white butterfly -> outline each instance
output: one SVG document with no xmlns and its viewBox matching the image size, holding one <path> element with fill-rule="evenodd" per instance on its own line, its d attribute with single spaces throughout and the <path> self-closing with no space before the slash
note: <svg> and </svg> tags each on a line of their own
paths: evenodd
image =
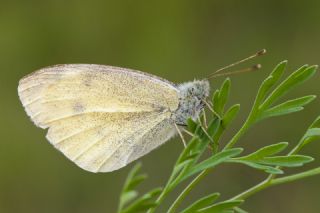
<svg viewBox="0 0 320 213">
<path fill-rule="evenodd" d="M 209 96 L 209 82 L 204 80 L 189 82 L 177 85 L 155 76 L 138 71 L 116 67 L 100 65 L 78 64 L 70 64 L 68 65 L 58 65 L 41 69 L 27 76 L 20 80 L 18 90 L 20 99 L 27 113 L 36 125 L 44 129 L 48 128 L 47 138 L 51 144 L 80 167 L 91 172 L 109 172 L 118 169 L 139 158 L 169 140 L 176 132 L 176 125 L 186 125 L 186 119 L 190 117 L 197 119 L 204 106 L 203 100 Z"/>
</svg>

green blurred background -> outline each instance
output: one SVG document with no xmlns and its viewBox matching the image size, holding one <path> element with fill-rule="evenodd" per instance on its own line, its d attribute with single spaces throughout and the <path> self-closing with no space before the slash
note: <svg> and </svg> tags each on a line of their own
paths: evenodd
<svg viewBox="0 0 320 213">
<path fill-rule="evenodd" d="M 181 82 L 203 77 L 217 69 L 265 47 L 269 54 L 239 68 L 256 63 L 262 63 L 264 68 L 259 72 L 232 77 L 231 103 L 241 103 L 241 114 L 225 138 L 229 139 L 243 121 L 248 112 L 259 84 L 277 63 L 288 58 L 290 71 L 305 63 L 312 64 L 320 64 L 320 1 L 211 1 L 207 0 L 195 1 L 149 1 L 145 0 L 127 1 L 112 1 L 102 0 L 80 1 L 0 0 L 0 113 L 1 118 L 0 129 L 1 133 L 0 146 L 0 212 L 82 212 L 115 212 L 122 183 L 132 164 L 118 171 L 102 174 L 91 174 L 80 169 L 53 148 L 45 139 L 45 131 L 35 127 L 25 113 L 17 95 L 17 86 L 20 78 L 36 69 L 50 65 L 65 63 L 92 63 L 112 65 L 137 69 L 161 76 L 174 82 Z M 247 200 L 243 207 L 250 212 L 266 213 L 271 212 L 320 212 L 319 194 L 320 188 L 319 176 L 266 190 Z M 318 98 L 302 112 L 266 121 L 254 127 L 253 131 L 245 135 L 239 145 L 251 150 L 266 144 L 282 141 L 288 141 L 294 144 L 314 118 L 320 114 Z M 226 165 L 217 169 L 215 173 L 208 176 L 188 198 L 188 202 L 200 196 L 216 191 L 222 192 L 222 197 L 227 198 L 247 188 L 265 177 L 263 173 L 244 167 Z M 150 154 L 142 158 L 143 169 L 150 177 L 141 188 L 142 191 L 164 184 L 175 159 L 182 148 L 180 141 L 176 138 Z M 319 73 L 311 81 L 290 93 L 289 97 L 307 94 L 319 94 Z M 318 159 L 320 155 L 320 144 L 314 143 L 303 151 L 308 154 L 313 154 Z M 212 80 L 212 87 L 216 88 L 223 79 Z M 319 160 L 309 165 L 309 167 L 320 165 Z"/>
</svg>

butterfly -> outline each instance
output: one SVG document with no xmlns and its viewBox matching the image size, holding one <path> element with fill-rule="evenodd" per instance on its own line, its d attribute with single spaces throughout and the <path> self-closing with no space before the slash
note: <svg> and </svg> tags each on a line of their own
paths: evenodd
<svg viewBox="0 0 320 213">
<path fill-rule="evenodd" d="M 210 87 L 208 79 L 196 80 L 180 84 L 175 84 L 159 77 L 135 70 L 103 65 L 85 64 L 66 64 L 43 68 L 26 76 L 19 81 L 18 94 L 27 113 L 36 126 L 48 130 L 46 137 L 51 144 L 73 162 L 83 169 L 92 172 L 110 172 L 121 168 L 141 157 L 163 144 L 179 132 L 179 126 L 186 126 L 188 118 L 197 119 L 206 104 L 205 100 L 209 95 Z"/>
<path fill-rule="evenodd" d="M 67 157 L 83 169 L 93 172 L 109 172 L 120 168 L 148 153 L 170 139 L 176 132 L 175 125 L 186 125 L 187 117 L 197 118 L 204 106 L 203 101 L 209 94 L 209 82 L 204 80 L 189 82 L 177 85 L 155 76 L 134 70 L 101 65 L 77 64 L 51 66 L 35 72 L 23 78 L 19 83 L 18 91 L 20 99 L 26 111 L 37 127 L 48 128 L 47 138 L 53 146 L 59 150 Z"/>
</svg>

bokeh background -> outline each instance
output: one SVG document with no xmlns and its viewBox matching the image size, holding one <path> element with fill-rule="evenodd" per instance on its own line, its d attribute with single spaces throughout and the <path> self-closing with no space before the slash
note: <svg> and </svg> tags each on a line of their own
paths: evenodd
<svg viewBox="0 0 320 213">
<path fill-rule="evenodd" d="M 132 164 L 118 171 L 102 174 L 91 174 L 80 169 L 53 148 L 45 139 L 45 131 L 35 127 L 30 121 L 23 109 L 17 95 L 17 86 L 20 78 L 36 69 L 50 65 L 65 63 L 90 63 L 105 64 L 142 70 L 176 82 L 181 82 L 204 77 L 216 69 L 264 48 L 268 50 L 268 55 L 238 67 L 245 67 L 259 62 L 263 64 L 263 69 L 258 72 L 244 75 L 232 76 L 232 91 L 230 104 L 241 103 L 241 113 L 224 139 L 229 139 L 246 117 L 260 83 L 277 63 L 285 59 L 289 60 L 288 73 L 305 63 L 312 64 L 320 64 L 320 1 L 315 0 L 311 1 L 272 0 L 266 1 L 212 1 L 208 0 L 194 1 L 149 1 L 145 0 L 123 1 L 92 0 L 88 1 L 36 0 L 0 0 L 0 6 L 0 141 L 0 213 L 33 212 L 94 212 L 98 213 L 115 212 L 122 183 Z M 314 177 L 266 190 L 249 199 L 242 207 L 250 212 L 270 213 L 269 212 L 311 213 L 320 211 L 319 195 L 320 187 L 320 177 Z M 302 112 L 268 120 L 254 127 L 238 144 L 249 151 L 267 144 L 283 141 L 296 142 L 313 119 L 320 114 L 320 103 L 318 98 Z M 249 187 L 265 177 L 263 173 L 244 167 L 226 165 L 219 168 L 205 179 L 188 198 L 184 205 L 200 196 L 219 190 L 223 198 L 227 198 Z M 141 159 L 143 163 L 143 170 L 149 174 L 149 178 L 140 189 L 145 191 L 155 186 L 163 185 L 178 154 L 182 150 L 181 142 L 176 138 Z M 292 91 L 287 97 L 294 97 L 306 94 L 320 94 L 319 74 L 306 84 Z M 320 159 L 320 143 L 313 143 L 303 151 L 307 154 L 311 154 Z M 212 80 L 213 89 L 220 85 L 223 79 Z M 320 161 L 316 160 L 309 167 L 320 166 Z M 166 212 L 164 208 L 158 212 Z M 164 207 L 169 204 L 169 198 Z M 174 197 L 179 190 L 173 193 Z"/>
</svg>

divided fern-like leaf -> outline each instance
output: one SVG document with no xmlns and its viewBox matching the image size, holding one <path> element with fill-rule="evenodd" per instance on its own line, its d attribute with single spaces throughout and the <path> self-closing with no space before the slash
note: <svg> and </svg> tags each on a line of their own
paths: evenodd
<svg viewBox="0 0 320 213">
<path fill-rule="evenodd" d="M 301 166 L 314 160 L 313 158 L 309 156 L 299 155 L 291 155 L 289 156 L 283 156 L 265 157 L 263 160 L 259 161 L 259 163 L 269 165 L 275 166 L 290 167 L 296 167 Z"/>
<path fill-rule="evenodd" d="M 197 212 L 202 213 L 221 213 L 234 212 L 233 209 L 234 208 L 238 206 L 242 203 L 243 203 L 243 200 L 231 200 L 233 201 L 228 201 L 220 202 L 209 207 L 207 207 L 203 209 L 198 210 Z"/>
<path fill-rule="evenodd" d="M 266 79 L 264 80 L 259 89 L 258 92 L 255 102 L 255 106 L 259 106 L 262 102 L 267 94 L 270 90 L 272 86 L 274 86 L 279 79 L 280 79 L 284 72 L 287 64 L 287 61 L 282 61 L 284 62 L 279 63 L 276 67 Z"/>
<path fill-rule="evenodd" d="M 119 207 L 119 212 L 122 212 L 122 210 L 124 207 L 126 205 L 138 196 L 138 193 L 135 189 L 137 186 L 147 178 L 147 176 L 143 174 L 139 175 L 138 174 L 141 168 L 141 163 L 138 163 L 133 167 L 128 175 L 123 188 L 120 196 Z"/>
<path fill-rule="evenodd" d="M 226 150 L 212 156 L 205 160 L 200 163 L 199 163 L 188 170 L 186 174 L 183 179 L 200 172 L 206 169 L 214 167 L 221 163 L 225 162 L 228 159 L 238 155 L 239 154 L 244 150 L 241 148 L 234 148 L 232 149 Z"/>
<path fill-rule="evenodd" d="M 296 147 L 292 152 L 293 154 L 296 153 L 302 149 L 305 145 L 309 144 L 309 143 L 314 141 L 320 139 L 320 116 L 315 119 L 315 120 L 308 129 L 301 139 Z"/>
<path fill-rule="evenodd" d="M 286 142 L 280 142 L 280 143 L 269 145 L 262 148 L 246 156 L 238 158 L 236 159 L 243 160 L 252 161 L 259 160 L 263 159 L 265 157 L 274 155 L 280 152 L 285 149 L 288 145 L 288 143 Z"/>
<path fill-rule="evenodd" d="M 172 191 L 182 182 L 193 176 L 196 176 L 186 187 L 176 199 L 169 208 L 168 213 L 173 213 L 177 211 L 179 206 L 182 201 L 198 182 L 210 171 L 217 166 L 226 163 L 236 163 L 245 165 L 255 169 L 264 171 L 270 174 L 266 180 L 230 199 L 223 201 L 216 202 L 220 195 L 219 193 L 214 193 L 196 200 L 180 213 L 188 213 L 194 212 L 203 213 L 245 213 L 247 212 L 238 207 L 246 198 L 259 191 L 270 186 L 288 182 L 310 176 L 320 174 L 320 169 L 318 168 L 295 174 L 274 178 L 279 174 L 284 174 L 282 167 L 297 167 L 313 161 L 313 157 L 297 154 L 303 147 L 313 141 L 320 139 L 320 116 L 314 121 L 293 149 L 286 154 L 281 154 L 288 146 L 288 142 L 282 142 L 265 146 L 247 155 L 238 157 L 243 150 L 242 148 L 233 148 L 236 143 L 243 134 L 252 126 L 257 122 L 272 117 L 283 115 L 302 110 L 310 102 L 315 99 L 315 95 L 308 95 L 285 101 L 281 103 L 275 103 L 289 91 L 307 80 L 315 74 L 317 66 L 312 66 L 304 65 L 296 71 L 291 74 L 281 82 L 280 79 L 283 75 L 288 61 L 283 61 L 277 65 L 271 73 L 262 83 L 259 89 L 250 113 L 242 127 L 238 131 L 222 150 L 220 150 L 220 140 L 222 135 L 231 124 L 237 115 L 240 109 L 240 104 L 235 104 L 225 110 L 231 87 L 231 82 L 229 78 L 223 82 L 221 87 L 214 92 L 209 108 L 212 112 L 212 118 L 208 123 L 204 114 L 196 121 L 189 119 L 187 121 L 189 134 L 193 136 L 187 144 L 186 148 L 182 151 L 174 165 L 172 172 L 166 184 L 163 189 L 159 188 L 150 191 L 139 197 L 136 188 L 147 176 L 139 174 L 141 165 L 138 164 L 132 169 L 127 178 L 120 196 L 119 213 L 147 212 L 152 213 L 158 207 L 171 191 Z M 203 159 L 205 151 L 210 148 L 211 155 Z"/>
<path fill-rule="evenodd" d="M 155 200 L 156 196 L 160 194 L 162 190 L 161 188 L 156 188 L 145 194 L 141 197 L 128 206 L 128 207 L 121 211 L 121 213 L 135 213 L 144 212 L 152 207 L 158 206 Z"/>
<path fill-rule="evenodd" d="M 290 90 L 299 85 L 314 75 L 316 71 L 317 67 L 318 66 L 309 66 L 305 65 L 293 73 L 288 77 L 277 87 L 275 89 L 267 98 L 264 102 L 260 107 L 260 108 L 265 109 L 267 108 L 280 98 Z"/>
<path fill-rule="evenodd" d="M 236 105 L 231 106 L 225 113 L 222 120 L 222 126 L 223 128 L 227 128 L 231 123 L 237 115 L 240 109 L 240 104 L 234 104 Z"/>
<path fill-rule="evenodd" d="M 220 194 L 218 193 L 213 193 L 198 200 L 191 204 L 191 205 L 181 212 L 182 213 L 192 213 L 196 212 L 201 209 L 211 206 L 214 202 L 215 200 L 219 198 Z"/>
<path fill-rule="evenodd" d="M 308 95 L 310 96 L 306 96 L 302 97 L 287 101 L 271 108 L 267 110 L 262 113 L 260 119 L 264 119 L 264 118 L 277 116 L 284 115 L 303 110 L 305 105 L 306 105 L 312 101 L 317 97 L 313 95 Z"/>
</svg>

